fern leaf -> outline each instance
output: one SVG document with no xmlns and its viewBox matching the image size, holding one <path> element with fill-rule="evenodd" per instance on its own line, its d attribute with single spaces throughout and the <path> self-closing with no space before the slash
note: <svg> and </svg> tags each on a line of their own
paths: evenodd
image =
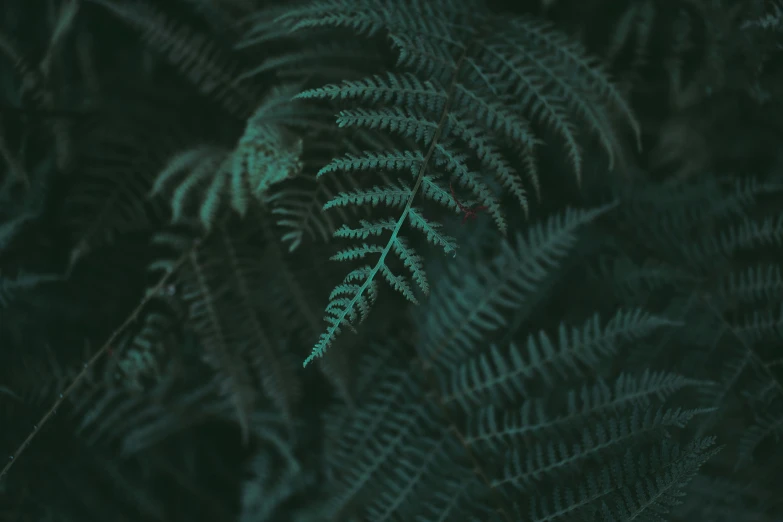
<svg viewBox="0 0 783 522">
<path fill-rule="evenodd" d="M 277 106 L 281 104 L 280 97 L 286 95 L 286 90 L 277 90 L 267 97 L 249 120 L 243 134 L 233 150 L 217 147 L 200 147 L 176 154 L 159 174 L 151 190 L 152 196 L 171 191 L 172 220 L 178 222 L 189 218 L 187 206 L 195 196 L 199 197 L 198 208 L 199 220 L 208 231 L 212 229 L 219 215 L 226 207 L 225 201 L 229 199 L 231 208 L 244 217 L 247 212 L 251 201 L 264 202 L 271 186 L 296 175 L 301 169 L 302 140 L 290 138 L 287 130 L 274 120 L 279 117 Z"/>
</svg>

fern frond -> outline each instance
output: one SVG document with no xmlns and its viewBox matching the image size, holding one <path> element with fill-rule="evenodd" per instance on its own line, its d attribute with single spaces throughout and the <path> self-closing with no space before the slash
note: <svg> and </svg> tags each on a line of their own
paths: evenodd
<svg viewBox="0 0 783 522">
<path fill-rule="evenodd" d="M 291 139 L 288 131 L 280 123 L 280 119 L 291 124 L 285 107 L 280 110 L 281 98 L 287 98 L 286 90 L 275 90 L 257 109 L 253 116 L 249 119 L 244 132 L 234 150 L 211 146 L 192 149 L 174 156 L 158 175 L 150 194 L 157 195 L 164 192 L 171 192 L 172 219 L 176 222 L 189 218 L 186 207 L 196 195 L 200 198 L 198 205 L 199 220 L 207 230 L 212 229 L 219 215 L 226 207 L 226 200 L 230 200 L 230 207 L 241 215 L 245 215 L 252 200 L 264 202 L 271 186 L 296 175 L 301 169 L 302 139 Z"/>
<path fill-rule="evenodd" d="M 412 201 L 418 194 L 454 209 L 454 203 L 439 190 L 428 190 L 441 176 L 470 191 L 478 204 L 489 214 L 503 234 L 508 227 L 496 195 L 473 166 L 474 162 L 493 174 L 501 186 L 527 210 L 526 192 L 510 158 L 505 156 L 506 147 L 523 149 L 523 167 L 538 194 L 539 190 L 538 172 L 532 157 L 538 141 L 526 117 L 555 128 L 566 143 L 578 180 L 581 176 L 581 154 L 571 109 L 576 109 L 597 131 L 612 161 L 618 147 L 612 123 L 602 114 L 605 107 L 616 107 L 638 135 L 638 125 L 628 107 L 597 63 L 577 44 L 550 27 L 524 19 L 507 20 L 493 14 L 483 6 L 446 1 L 320 0 L 291 8 L 278 19 L 294 31 L 326 27 L 344 27 L 363 35 L 386 34 L 398 54 L 398 68 L 411 70 L 307 90 L 297 95 L 298 99 L 353 100 L 364 106 L 342 111 L 338 117 L 340 127 L 362 127 L 398 134 L 412 143 L 412 150 L 372 151 L 335 159 L 319 171 L 318 177 L 337 170 L 349 172 L 379 169 L 412 173 L 415 184 L 406 195 L 406 186 L 395 183 L 366 192 L 342 195 L 324 207 L 385 203 L 403 207 L 377 265 L 368 272 L 372 279 L 379 271 L 410 300 L 409 287 L 389 272 L 384 262 L 404 223 L 409 219 L 414 228 L 425 229 L 429 239 L 444 244 L 430 228 L 429 221 L 413 210 Z M 352 313 L 347 307 L 315 346 L 312 356 L 320 356 L 331 343 L 343 319 Z M 346 306 L 356 306 L 371 283 L 369 279 Z"/>
</svg>

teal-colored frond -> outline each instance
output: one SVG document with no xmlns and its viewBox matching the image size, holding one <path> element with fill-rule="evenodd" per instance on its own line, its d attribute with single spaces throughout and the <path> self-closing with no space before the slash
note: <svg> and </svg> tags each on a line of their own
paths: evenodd
<svg viewBox="0 0 783 522">
<path fill-rule="evenodd" d="M 245 215 L 252 200 L 264 202 L 271 186 L 294 176 L 301 170 L 302 140 L 290 136 L 290 132 L 281 125 L 280 121 L 288 122 L 289 111 L 285 99 L 289 97 L 288 91 L 279 89 L 274 91 L 258 108 L 247 124 L 244 132 L 233 151 L 213 146 L 195 148 L 175 155 L 158 175 L 150 194 L 170 193 L 173 221 L 177 222 L 189 218 L 188 207 L 196 198 L 199 220 L 207 230 L 212 229 L 219 215 L 228 206 L 241 215 Z"/>
<path fill-rule="evenodd" d="M 541 191 L 534 154 L 539 141 L 530 122 L 553 128 L 566 144 L 577 179 L 581 179 L 581 145 L 576 131 L 577 117 L 586 121 L 597 133 L 608 154 L 611 167 L 620 144 L 610 114 L 616 112 L 630 124 L 639 139 L 639 128 L 631 111 L 600 66 L 579 44 L 547 25 L 522 18 L 497 17 L 479 3 L 407 0 L 319 0 L 290 9 L 277 20 L 295 32 L 313 28 L 343 27 L 364 35 L 385 34 L 398 54 L 397 72 L 310 89 L 298 94 L 296 99 L 351 101 L 353 106 L 340 112 L 337 121 L 340 127 L 372 130 L 398 135 L 409 144 L 410 150 L 371 150 L 334 159 L 318 172 L 319 177 L 332 172 L 383 171 L 411 172 L 414 187 L 397 183 L 341 194 L 324 207 L 376 205 L 380 202 L 402 209 L 376 266 L 369 271 L 373 278 L 379 271 L 411 301 L 410 287 L 389 272 L 384 262 L 405 222 L 425 231 L 430 241 L 446 244 L 433 229 L 437 220 L 426 220 L 412 204 L 420 194 L 453 210 L 462 210 L 454 195 L 444 193 L 446 185 L 470 192 L 465 205 L 480 205 L 504 235 L 508 227 L 498 196 L 490 187 L 490 176 L 527 211 L 527 192 L 518 172 L 525 172 L 537 194 Z M 337 327 L 333 324 L 312 353 L 320 355 L 332 341 Z M 521 159 L 508 156 L 508 151 L 521 151 Z M 351 312 L 346 308 L 338 323 Z"/>
</svg>

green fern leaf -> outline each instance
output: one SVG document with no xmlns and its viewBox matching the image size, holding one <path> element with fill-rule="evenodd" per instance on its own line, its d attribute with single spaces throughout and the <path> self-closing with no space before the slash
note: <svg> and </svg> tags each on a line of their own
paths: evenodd
<svg viewBox="0 0 783 522">
<path fill-rule="evenodd" d="M 278 89 L 265 99 L 248 122 L 244 132 L 233 150 L 213 146 L 196 148 L 180 153 L 173 157 L 157 177 L 151 191 L 151 196 L 171 191 L 172 220 L 176 223 L 190 218 L 187 206 L 194 198 L 198 198 L 198 216 L 205 229 L 212 230 L 220 213 L 225 210 L 227 201 L 232 209 L 244 217 L 247 212 L 251 201 L 264 202 L 271 186 L 294 176 L 301 170 L 302 139 L 291 139 L 288 131 L 276 120 L 287 117 L 285 111 L 280 112 L 281 99 L 290 96 L 285 89 Z"/>
</svg>

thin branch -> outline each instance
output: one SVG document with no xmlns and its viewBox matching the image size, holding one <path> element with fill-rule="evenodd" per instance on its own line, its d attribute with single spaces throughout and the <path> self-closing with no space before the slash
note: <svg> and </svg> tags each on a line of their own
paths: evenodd
<svg viewBox="0 0 783 522">
<path fill-rule="evenodd" d="M 176 262 L 172 267 L 142 299 L 121 325 L 115 330 L 102 346 L 83 367 L 83 368 L 66 389 L 61 393 L 52 406 L 41 419 L 32 431 L 13 454 L 9 457 L 9 461 L 0 472 L 0 481 L 6 475 L 12 466 L 34 438 L 41 430 L 62 403 L 80 383 L 94 365 L 115 343 L 120 334 L 132 323 L 136 320 L 139 314 L 147 303 L 162 290 L 169 280 L 199 246 L 203 239 L 196 239 L 193 244 Z"/>
</svg>

